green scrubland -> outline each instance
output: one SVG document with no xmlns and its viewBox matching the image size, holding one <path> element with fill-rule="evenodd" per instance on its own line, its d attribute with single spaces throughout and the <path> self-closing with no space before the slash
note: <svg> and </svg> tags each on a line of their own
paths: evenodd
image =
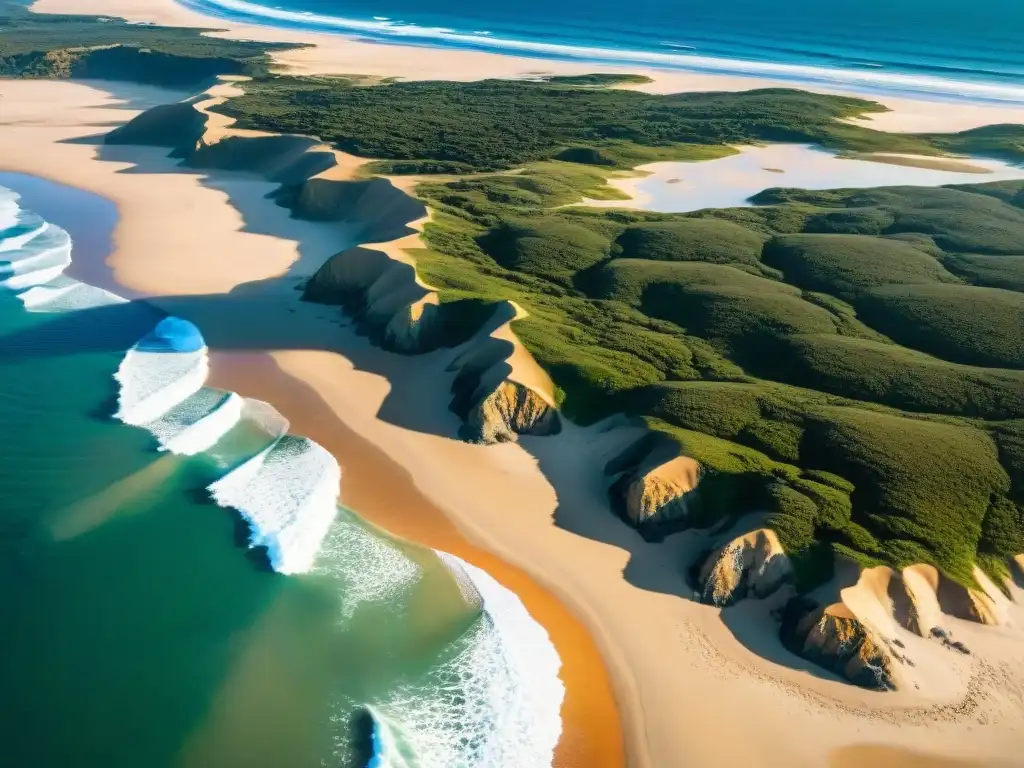
<svg viewBox="0 0 1024 768">
<path fill-rule="evenodd" d="M 446 299 L 515 300 L 530 312 L 514 328 L 559 387 L 564 412 L 585 424 L 619 411 L 639 416 L 707 467 L 693 524 L 718 525 L 752 509 L 765 512 L 796 564 L 800 586 L 810 587 L 829 576 L 836 553 L 874 564 L 931 563 L 968 585 L 974 563 L 1002 576 L 1006 559 L 1024 549 L 1024 371 L 1024 282 L 1013 272 L 1018 239 L 1024 232 L 1023 183 L 942 189 L 901 188 L 820 192 L 770 191 L 753 207 L 674 215 L 564 207 L 570 188 L 595 197 L 600 180 L 577 164 L 546 162 L 509 174 L 421 184 L 418 193 L 439 212 L 426 234 L 430 249 L 416 254 L 421 273 Z"/>
<path fill-rule="evenodd" d="M 184 82 L 226 72 L 255 75 L 244 95 L 219 107 L 244 127 L 319 137 L 349 152 L 376 159 L 374 171 L 442 175 L 418 184 L 417 193 L 437 213 L 424 232 L 428 247 L 414 254 L 421 277 L 438 289 L 450 344 L 462 341 L 496 301 L 515 300 L 530 314 L 514 323 L 518 336 L 555 381 L 562 411 L 583 424 L 620 412 L 634 415 L 706 467 L 692 524 L 721 525 L 748 511 L 764 511 L 796 564 L 799 585 L 807 588 L 828 577 L 836 555 L 897 566 L 926 561 L 966 584 L 976 562 L 998 576 L 1007 557 L 1024 551 L 1024 182 L 1007 182 L 928 189 L 904 187 L 835 191 L 767 190 L 749 207 L 670 215 L 571 206 L 582 198 L 614 198 L 607 175 L 658 159 L 701 160 L 728 155 L 736 142 L 813 142 L 836 150 L 920 153 L 964 152 L 1024 160 L 1024 126 L 996 126 L 955 134 L 886 134 L 845 120 L 881 108 L 865 100 L 780 89 L 733 93 L 654 95 L 618 88 L 640 79 L 594 75 L 533 82 L 481 81 L 365 84 L 361 79 L 266 77 L 268 46 L 218 40 L 195 33 L 85 17 L 32 17 L 0 0 L 0 75 L 55 77 L 111 75 L 160 83 Z"/>
<path fill-rule="evenodd" d="M 176 28 L 128 23 L 120 19 L 94 16 L 35 14 L 28 11 L 23 3 L 16 0 L 0 0 L 0 77 L 47 78 L 94 78 L 130 81 L 172 87 L 189 86 L 223 74 L 258 76 L 267 75 L 270 51 L 296 46 L 225 40 L 203 35 L 204 30 Z"/>
<path fill-rule="evenodd" d="M 953 135 L 890 135 L 843 121 L 878 108 L 867 101 L 784 90 L 660 96 L 597 87 L 601 81 L 440 83 L 398 83 L 368 88 L 338 80 L 278 78 L 257 83 L 221 109 L 247 127 L 315 135 L 353 153 L 382 159 L 379 172 L 460 174 L 460 178 L 421 182 L 416 193 L 438 212 L 417 258 L 419 270 L 456 314 L 461 307 L 513 298 L 530 313 L 514 325 L 524 343 L 553 377 L 564 413 L 585 424 L 622 411 L 641 418 L 707 467 L 692 523 L 716 526 L 754 509 L 765 512 L 796 564 L 800 586 L 809 587 L 829 576 L 836 555 L 898 566 L 925 561 L 967 584 L 975 562 L 999 576 L 1006 558 L 1023 550 L 1021 419 L 1024 412 L 1024 183 L 830 191 L 768 190 L 750 207 L 673 215 L 568 207 L 582 197 L 611 198 L 607 174 L 651 159 L 707 159 L 729 153 L 731 142 L 811 141 L 834 149 L 931 153 L 960 150 L 1021 160 L 1024 126 L 1005 126 Z"/>
</svg>

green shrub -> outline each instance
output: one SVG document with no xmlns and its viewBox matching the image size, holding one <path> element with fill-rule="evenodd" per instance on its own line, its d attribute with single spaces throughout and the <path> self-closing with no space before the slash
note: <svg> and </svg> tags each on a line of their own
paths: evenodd
<svg viewBox="0 0 1024 768">
<path fill-rule="evenodd" d="M 796 234 L 777 237 L 769 242 L 763 256 L 765 263 L 782 271 L 787 282 L 808 290 L 830 293 L 848 300 L 866 289 L 885 285 L 959 282 L 956 278 L 948 273 L 934 257 L 900 241 L 861 235 Z"/>
<path fill-rule="evenodd" d="M 862 339 L 829 335 L 794 335 L 785 340 L 787 351 L 780 359 L 783 363 L 773 371 L 776 378 L 804 387 L 854 399 L 878 403 L 909 411 L 971 416 L 997 420 L 1024 416 L 1024 373 L 956 365 L 895 345 Z"/>
<path fill-rule="evenodd" d="M 549 218 L 526 220 L 503 220 L 478 240 L 481 248 L 504 267 L 560 282 L 569 283 L 574 273 L 607 259 L 610 246 L 609 240 L 598 233 L 563 219 Z"/>
<path fill-rule="evenodd" d="M 884 286 L 863 294 L 856 302 L 859 316 L 870 325 L 903 345 L 929 353 L 948 361 L 972 365 L 1008 368 L 1024 368 L 1024 294 L 999 289 L 957 285 L 914 285 L 910 286 Z"/>
<path fill-rule="evenodd" d="M 627 228 L 618 239 L 619 256 L 634 259 L 647 259 L 657 261 L 701 261 L 726 264 L 757 264 L 766 237 L 756 232 L 732 222 L 708 218 L 704 219 L 693 218 L 664 222 L 650 222 Z"/>
</svg>

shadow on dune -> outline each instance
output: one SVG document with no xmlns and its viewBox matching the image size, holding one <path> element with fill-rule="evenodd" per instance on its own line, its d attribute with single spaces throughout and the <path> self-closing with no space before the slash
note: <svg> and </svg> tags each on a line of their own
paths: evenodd
<svg viewBox="0 0 1024 768">
<path fill-rule="evenodd" d="M 212 352 L 262 352 L 268 350 L 325 350 L 342 354 L 356 369 L 385 378 L 390 389 L 376 415 L 381 420 L 409 430 L 456 439 L 462 422 L 449 408 L 456 374 L 451 364 L 472 343 L 413 356 L 385 351 L 354 330 L 352 322 L 338 307 L 299 302 L 298 290 L 331 256 L 359 244 L 394 240 L 415 231 L 408 225 L 426 213 L 423 205 L 382 179 L 353 182 L 332 182 L 333 188 L 316 190 L 340 214 L 332 218 L 317 214 L 317 206 L 301 198 L 302 190 L 292 189 L 294 178 L 277 181 L 235 169 L 230 161 L 215 169 L 197 168 L 168 159 L 169 147 L 106 144 L 100 135 L 70 141 L 95 145 L 99 161 L 127 164 L 121 174 L 192 174 L 205 187 L 223 192 L 242 219 L 242 232 L 282 237 L 279 225 L 267 217 L 268 197 L 304 223 L 283 236 L 295 238 L 300 258 L 281 276 L 242 284 L 225 294 L 135 297 L 127 304 L 100 307 L 62 315 L 18 333 L 0 337 L 3 358 L 68 356 L 86 351 L 122 352 L 151 328 L 139 324 L 140 312 L 149 312 L 155 324 L 160 312 L 182 317 L 199 326 Z M 555 437 L 521 437 L 520 444 L 534 457 L 557 497 L 553 523 L 577 535 L 622 549 L 630 555 L 622 577 L 639 589 L 694 600 L 685 572 L 702 547 L 698 534 L 677 533 L 658 543 L 648 542 L 610 510 L 604 467 L 628 439 L 640 439 L 642 428 L 621 424 L 606 430 L 571 426 Z M 761 617 L 755 622 L 748 607 L 732 607 L 721 612 L 723 620 L 743 646 L 768 659 L 818 676 L 836 679 L 783 649 L 775 630 Z M 312 220 L 337 240 L 330 249 L 302 238 Z M 109 274 L 101 287 L 124 294 Z M 104 333 L 82 333 L 88 327 L 104 328 Z M 308 171 L 322 168 L 317 161 L 304 166 Z"/>
</svg>

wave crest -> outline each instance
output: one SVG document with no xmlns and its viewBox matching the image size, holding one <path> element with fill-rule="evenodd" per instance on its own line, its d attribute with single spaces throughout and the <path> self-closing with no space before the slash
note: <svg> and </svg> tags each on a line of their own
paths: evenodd
<svg viewBox="0 0 1024 768">
<path fill-rule="evenodd" d="M 20 208 L 17 194 L 0 186 L 0 287 L 15 291 L 18 298 L 30 312 L 58 313 L 126 302 L 122 298 L 104 290 L 66 277 L 63 273 L 71 263 L 72 239 L 66 231 L 47 222 L 35 213 Z"/>
<path fill-rule="evenodd" d="M 1024 87 L 946 78 L 937 76 L 884 71 L 873 67 L 857 69 L 725 58 L 659 51 L 634 50 L 522 40 L 458 31 L 443 27 L 430 27 L 390 20 L 363 20 L 267 6 L 245 0 L 180 0 L 184 5 L 204 14 L 225 18 L 342 33 L 349 32 L 386 40 L 400 39 L 443 46 L 492 50 L 553 59 L 585 61 L 603 64 L 633 65 L 730 75 L 742 75 L 780 79 L 796 82 L 869 91 L 924 94 L 959 101 L 978 100 L 1019 104 L 1024 103 Z"/>
<path fill-rule="evenodd" d="M 531 617 L 520 599 L 485 572 L 448 553 L 437 553 L 458 583 L 469 603 L 481 606 L 483 612 L 474 627 L 461 639 L 462 646 L 456 656 L 430 673 L 435 694 L 428 698 L 399 686 L 387 699 L 372 706 L 381 768 L 406 768 L 409 764 L 425 768 L 469 767 L 478 768 L 506 768 L 510 766 L 550 766 L 561 731 L 560 711 L 565 689 L 558 675 L 562 663 L 544 628 Z"/>
<path fill-rule="evenodd" d="M 219 505 L 236 509 L 251 526 L 250 547 L 265 546 L 273 570 L 287 574 L 302 573 L 311 569 L 325 537 L 336 516 L 341 469 L 330 453 L 310 439 L 286 435 L 273 445 L 211 485 L 208 490 Z"/>
</svg>

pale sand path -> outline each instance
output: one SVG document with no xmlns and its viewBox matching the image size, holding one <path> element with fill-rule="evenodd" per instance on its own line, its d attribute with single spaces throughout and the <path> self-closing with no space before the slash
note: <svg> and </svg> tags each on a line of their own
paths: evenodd
<svg viewBox="0 0 1024 768">
<path fill-rule="evenodd" d="M 360 74 L 413 79 L 474 80 L 488 78 L 512 78 L 532 74 L 575 74 L 597 72 L 624 72 L 649 75 L 655 82 L 639 88 L 652 93 L 695 91 L 731 91 L 770 87 L 802 87 L 812 91 L 845 92 L 763 78 L 698 73 L 629 66 L 609 66 L 514 56 L 495 53 L 367 42 L 340 35 L 281 29 L 223 21 L 184 8 L 172 0 L 35 0 L 32 8 L 38 12 L 110 15 L 134 21 L 221 29 L 227 37 L 278 42 L 308 43 L 316 47 L 276 54 L 275 58 L 282 69 L 299 74 Z M 967 103 L 959 104 L 911 98 L 871 96 L 893 111 L 873 116 L 868 124 L 881 130 L 915 132 L 952 132 L 998 123 L 1024 123 L 1024 106 Z"/>
<path fill-rule="evenodd" d="M 877 695 L 836 682 L 780 650 L 765 615 L 769 605 L 749 601 L 722 614 L 687 600 L 682 571 L 693 537 L 679 535 L 660 545 L 645 544 L 608 512 L 599 470 L 619 441 L 570 426 L 561 437 L 524 439 L 523 445 L 474 446 L 437 436 L 454 432 L 456 418 L 447 411 L 446 352 L 409 359 L 380 352 L 338 324 L 333 309 L 300 303 L 292 289 L 255 300 L 205 305 L 198 299 L 164 299 L 167 309 L 187 308 L 217 348 L 247 338 L 265 338 L 270 349 L 284 336 L 299 334 L 312 347 L 338 345 L 347 353 L 284 348 L 272 355 L 281 368 L 319 394 L 339 421 L 407 471 L 414 486 L 449 516 L 469 538 L 521 568 L 573 607 L 592 633 L 610 667 L 626 720 L 630 765 L 648 767 L 752 765 L 823 766 L 834 751 L 862 742 L 980 761 L 1017 760 L 1024 735 L 1020 683 L 1008 669 L 1024 670 L 1024 648 L 1010 631 L 956 623 L 956 632 L 973 648 L 992 646 L 986 655 L 1013 665 L 985 668 L 971 680 L 955 674 L 924 703 L 909 693 Z M 121 212 L 112 264 L 119 282 L 147 295 L 194 296 L 225 293 L 240 284 L 279 275 L 291 266 L 297 281 L 338 249 L 338 230 L 295 220 L 262 196 L 270 185 L 220 173 L 214 180 L 193 172 L 175 172 L 162 151 L 118 148 L 138 164 L 96 160 L 96 146 L 62 141 L 98 133 L 132 114 L 100 90 L 82 83 L 4 82 L 5 116 L 0 145 L 0 168 L 44 176 L 101 194 L 118 203 Z M 315 439 L 331 442 L 327 421 L 312 421 L 304 431 Z M 164 99 L 162 94 L 136 89 L 136 107 Z M 224 189 L 247 214 L 245 227 L 259 220 L 260 232 L 243 231 L 243 221 Z"/>
</svg>

